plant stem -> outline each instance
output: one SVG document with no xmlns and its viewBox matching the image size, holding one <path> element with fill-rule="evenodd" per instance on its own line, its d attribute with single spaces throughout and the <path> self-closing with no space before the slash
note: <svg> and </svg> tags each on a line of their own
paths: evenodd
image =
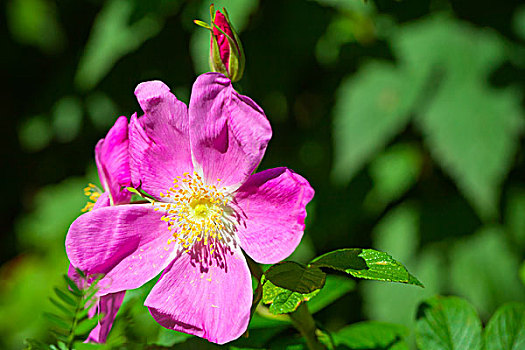
<svg viewBox="0 0 525 350">
<path fill-rule="evenodd" d="M 327 348 L 321 343 L 320 343 L 316 335 L 316 327 L 314 319 L 309 311 L 306 303 L 301 303 L 297 309 L 293 312 L 289 314 L 290 317 L 294 326 L 301 334 L 305 338 L 308 349 L 313 350 L 324 350 Z"/>
</svg>

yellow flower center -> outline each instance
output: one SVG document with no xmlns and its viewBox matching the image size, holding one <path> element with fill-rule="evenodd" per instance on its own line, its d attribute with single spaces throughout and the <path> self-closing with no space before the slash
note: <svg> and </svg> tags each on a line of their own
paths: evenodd
<svg viewBox="0 0 525 350">
<path fill-rule="evenodd" d="M 181 176 L 177 176 L 173 182 L 173 186 L 168 189 L 166 193 L 160 193 L 163 202 L 154 201 L 155 210 L 161 210 L 166 214 L 161 218 L 168 223 L 168 228 L 173 231 L 173 239 L 167 243 L 179 242 L 186 250 L 196 242 L 201 242 L 212 249 L 217 242 L 224 239 L 224 233 L 230 233 L 233 227 L 232 222 L 228 218 L 228 205 L 229 200 L 224 188 L 219 189 L 214 185 L 206 185 L 196 171 L 192 174 L 186 172 Z"/>
</svg>

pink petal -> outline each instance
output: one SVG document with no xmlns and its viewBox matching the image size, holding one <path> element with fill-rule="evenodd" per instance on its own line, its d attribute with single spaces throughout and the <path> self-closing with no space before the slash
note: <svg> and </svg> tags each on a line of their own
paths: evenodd
<svg viewBox="0 0 525 350">
<path fill-rule="evenodd" d="M 122 116 L 117 119 L 114 125 L 109 131 L 106 137 L 98 142 L 95 148 L 95 158 L 101 183 L 105 191 L 108 191 L 114 204 L 130 203 L 131 193 L 122 187 L 130 186 L 131 183 L 129 161 L 128 144 L 128 122 L 126 116 Z"/>
<path fill-rule="evenodd" d="M 97 307 L 98 307 L 98 313 L 103 315 L 96 326 L 90 333 L 85 342 L 101 343 L 105 343 L 108 335 L 111 329 L 117 313 L 121 305 L 125 295 L 125 291 L 113 293 L 100 297 Z"/>
<path fill-rule="evenodd" d="M 242 252 L 238 248 L 233 251 L 221 250 L 221 254 L 216 253 L 211 266 L 203 259 L 195 259 L 195 256 L 183 251 L 164 272 L 161 278 L 154 287 L 145 302 L 155 320 L 164 327 L 205 338 L 212 342 L 222 344 L 235 339 L 242 335 L 248 327 L 252 297 L 252 293 L 250 273 Z M 220 255 L 221 263 L 217 265 L 217 260 Z"/>
<path fill-rule="evenodd" d="M 104 207 L 94 210 L 82 215 L 73 222 L 66 237 L 66 252 L 72 265 L 78 267 L 87 274 L 106 274 L 99 283 L 101 295 L 137 288 L 157 275 L 170 263 L 174 255 L 174 244 L 168 245 L 168 240 L 173 236 L 168 229 L 167 223 L 161 220 L 162 214 L 153 210 L 153 206 L 149 204 L 139 205 L 135 204 Z"/>
<path fill-rule="evenodd" d="M 247 97 L 239 94 L 234 90 L 229 79 L 219 73 L 207 73 L 198 77 L 193 87 L 189 109 L 190 123 L 190 135 L 195 167 L 202 171 L 205 180 L 209 185 L 216 184 L 217 179 L 221 179 L 220 185 L 235 189 L 245 181 L 260 163 L 272 133 L 270 125 L 262 109 Z"/>
<path fill-rule="evenodd" d="M 244 185 L 238 189 L 235 195 L 234 205 L 238 206 L 238 213 L 240 217 L 237 234 L 241 246 L 246 253 L 256 261 L 260 263 L 271 264 L 281 261 L 290 255 L 298 245 L 303 235 L 307 204 L 313 197 L 314 191 L 306 179 L 286 168 L 273 168 L 252 175 Z"/>
<path fill-rule="evenodd" d="M 110 194 L 109 192 L 105 192 L 100 195 L 100 196 L 96 201 L 94 205 L 93 210 L 103 207 L 109 206 L 111 205 L 110 200 Z M 131 193 L 125 189 L 120 193 L 115 198 L 120 201 L 124 201 L 125 197 L 125 192 L 126 192 L 130 195 L 127 199 L 128 204 L 131 198 Z M 117 204 L 125 204 L 123 203 L 114 203 Z"/>
<path fill-rule="evenodd" d="M 159 197 L 159 193 L 167 190 L 172 184 L 175 177 L 185 172 L 193 172 L 188 127 L 188 114 L 186 105 L 176 99 L 165 84 L 159 81 L 152 81 L 139 84 L 134 92 L 145 114 L 139 118 L 132 116 L 130 124 L 130 148 L 132 181 L 135 187 L 139 186 L 152 196 Z"/>
</svg>

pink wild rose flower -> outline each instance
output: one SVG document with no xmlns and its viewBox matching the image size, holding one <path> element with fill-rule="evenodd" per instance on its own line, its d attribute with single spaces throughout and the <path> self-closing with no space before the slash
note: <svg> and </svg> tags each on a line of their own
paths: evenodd
<svg viewBox="0 0 525 350">
<path fill-rule="evenodd" d="M 128 142 L 128 122 L 126 117 L 120 116 L 117 120 L 104 139 L 99 140 L 95 148 L 95 157 L 99 178 L 104 191 L 101 191 L 92 184 L 86 189 L 94 203 L 87 203 L 85 210 L 95 210 L 112 205 L 130 204 L 131 193 L 124 188 L 131 185 L 131 177 L 129 163 Z M 121 291 L 114 293 L 104 294 L 104 290 L 99 292 L 96 304 L 90 311 L 90 318 L 98 313 L 103 315 L 95 327 L 88 336 L 85 342 L 105 343 L 107 337 L 124 297 L 125 291 Z M 80 288 L 84 288 L 83 282 L 76 272 L 74 266 L 70 265 L 68 273 L 69 277 L 77 283 Z M 109 271 L 99 271 L 104 274 Z"/>
<path fill-rule="evenodd" d="M 139 287 L 163 271 L 145 302 L 155 320 L 164 327 L 199 336 L 220 344 L 236 339 L 247 329 L 252 301 L 251 278 L 247 263 L 241 249 L 258 263 L 273 264 L 287 257 L 295 250 L 303 235 L 307 204 L 313 197 L 314 191 L 305 179 L 287 168 L 275 168 L 252 174 L 261 161 L 272 132 L 268 121 L 261 108 L 248 97 L 238 94 L 233 88 L 229 79 L 217 72 L 200 75 L 194 84 L 189 107 L 177 100 L 164 83 L 156 81 L 142 83 L 134 91 L 145 115 L 131 117 L 129 135 L 129 148 L 132 184 L 153 197 L 152 204 L 136 204 L 103 207 L 80 216 L 70 227 L 66 240 L 66 251 L 72 264 L 89 273 L 106 273 L 99 284 L 105 293 L 114 293 Z"/>
</svg>

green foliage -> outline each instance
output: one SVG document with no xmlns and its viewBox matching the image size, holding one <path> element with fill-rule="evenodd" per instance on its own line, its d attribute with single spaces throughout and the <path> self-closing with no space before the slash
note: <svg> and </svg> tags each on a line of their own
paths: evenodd
<svg viewBox="0 0 525 350">
<path fill-rule="evenodd" d="M 59 344 L 61 342 L 65 344 L 67 349 L 71 349 L 74 342 L 83 338 L 89 333 L 98 322 L 101 315 L 96 315 L 92 318 L 88 317 L 88 313 L 91 308 L 95 306 L 97 299 L 95 295 L 98 288 L 97 286 L 98 278 L 88 284 L 88 279 L 81 271 L 77 269 L 80 280 L 76 283 L 66 275 L 63 276 L 66 284 L 63 288 L 54 288 L 55 296 L 49 299 L 57 309 L 57 313 L 45 313 L 44 316 L 55 325 L 53 332 Z M 78 285 L 82 286 L 81 289 Z"/>
<path fill-rule="evenodd" d="M 405 144 L 396 144 L 381 154 L 371 162 L 369 169 L 370 175 L 374 183 L 374 186 L 366 197 L 364 205 L 370 209 L 377 212 L 383 210 L 385 206 L 399 198 L 415 184 L 420 174 L 422 166 L 422 156 L 419 150 L 415 145 Z"/>
<path fill-rule="evenodd" d="M 369 64 L 361 69 L 358 74 L 344 81 L 339 88 L 337 94 L 337 102 L 334 108 L 334 122 L 335 160 L 333 172 L 336 179 L 346 182 L 375 154 L 388 143 L 391 138 L 405 127 L 409 119 L 409 111 L 416 99 L 418 91 L 416 86 L 404 77 L 403 72 L 398 71 L 392 64 L 383 62 L 376 62 Z"/>
<path fill-rule="evenodd" d="M 525 348 L 525 304 L 519 303 L 508 303 L 501 306 L 494 314 L 487 325 L 484 334 L 485 350 L 517 350 Z"/>
<path fill-rule="evenodd" d="M 408 272 L 404 266 L 385 253 L 370 249 L 348 248 L 350 249 L 341 249 L 327 253 L 313 260 L 309 265 L 312 267 L 321 267 L 328 268 L 344 272 L 358 278 L 370 279 L 382 281 L 406 283 L 419 286 L 423 286 L 417 279 Z"/>
<path fill-rule="evenodd" d="M 58 21 L 56 8 L 54 2 L 43 0 L 14 0 L 6 3 L 7 16 L 9 29 L 16 40 L 28 45 L 33 45 L 39 48 L 43 51 L 49 54 L 55 53 L 63 48 L 65 39 L 63 29 Z"/>
<path fill-rule="evenodd" d="M 342 328 L 333 335 L 335 343 L 343 348 L 356 349 L 375 349 L 394 350 L 408 349 L 407 344 L 402 340 L 408 336 L 409 330 L 405 327 L 400 325 L 371 321 L 366 322 L 359 322 Z"/>
<path fill-rule="evenodd" d="M 443 17 L 435 17 L 402 27 L 393 38 L 393 43 L 401 62 L 399 67 L 379 62 L 368 65 L 360 70 L 358 75 L 342 83 L 339 89 L 334 118 L 335 157 L 334 174 L 338 179 L 347 181 L 396 134 L 404 127 L 413 113 L 417 113 L 416 122 L 420 127 L 434 157 L 455 180 L 460 189 L 483 218 L 493 218 L 497 213 L 499 186 L 510 168 L 513 155 L 516 151 L 523 124 L 519 95 L 516 90 L 496 90 L 486 85 L 487 77 L 495 65 L 499 64 L 506 58 L 502 39 L 492 32 L 478 30 Z"/>
<path fill-rule="evenodd" d="M 323 288 L 319 290 L 315 297 L 311 299 L 308 303 L 308 307 L 311 313 L 315 313 L 323 309 L 338 299 L 355 289 L 355 285 L 356 283 L 352 280 L 341 276 L 333 275 L 327 275 L 325 283 Z"/>
<path fill-rule="evenodd" d="M 158 34 L 162 27 L 164 19 L 149 13 L 139 20 L 131 24 L 129 23 L 133 13 L 133 2 L 122 0 L 112 0 L 106 2 L 103 9 L 99 14 L 96 19 L 84 54 L 79 64 L 75 79 L 77 86 L 83 90 L 91 90 L 108 73 L 116 62 L 121 58 L 141 46 L 144 42 Z"/>
<path fill-rule="evenodd" d="M 451 274 L 450 283 L 455 293 L 468 299 L 476 308 L 485 319 L 500 305 L 508 300 L 524 301 L 525 289 L 520 282 L 516 272 L 519 268 L 520 262 L 520 256 L 516 254 L 512 247 L 500 239 L 507 234 L 504 230 L 498 227 L 486 227 L 473 235 L 457 242 L 450 252 L 451 260 Z"/>
<path fill-rule="evenodd" d="M 272 314 L 279 314 L 294 312 L 302 302 L 309 300 L 318 293 L 320 289 L 324 287 L 326 274 L 317 268 L 311 268 L 292 262 L 284 262 L 275 265 L 268 269 L 262 277 L 263 293 L 262 303 L 271 304 L 269 309 Z"/>
<path fill-rule="evenodd" d="M 419 348 L 424 349 L 456 349 L 517 350 L 525 347 L 525 304 L 513 302 L 502 305 L 493 315 L 483 332 L 483 341 L 481 336 L 482 330 L 481 323 L 473 307 L 465 300 L 455 297 L 444 297 L 438 296 L 430 299 L 420 305 L 417 316 L 416 335 Z"/>
<path fill-rule="evenodd" d="M 481 328 L 481 323 L 474 308 L 468 303 L 462 299 L 455 297 L 442 297 L 438 296 L 430 299 L 420 305 L 417 313 L 416 336 L 418 348 L 431 350 L 436 349 L 442 350 L 446 349 L 455 350 L 476 350 L 482 348 Z"/>
</svg>

